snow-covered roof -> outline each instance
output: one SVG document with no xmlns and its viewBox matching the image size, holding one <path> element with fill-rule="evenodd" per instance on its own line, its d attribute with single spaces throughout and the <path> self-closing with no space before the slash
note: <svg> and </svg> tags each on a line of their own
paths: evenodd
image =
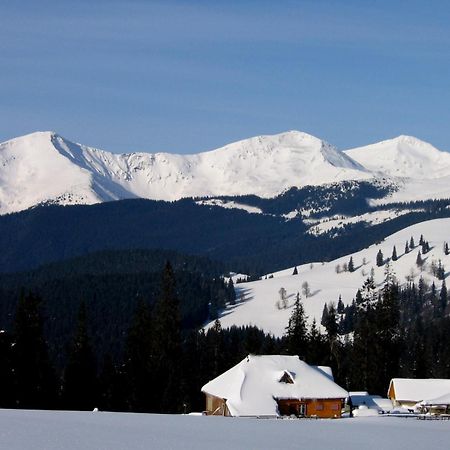
<svg viewBox="0 0 450 450">
<path fill-rule="evenodd" d="M 395 399 L 398 401 L 409 401 L 420 402 L 424 400 L 437 398 L 450 392 L 450 379 L 418 379 L 396 378 L 391 380 L 390 388 L 393 384 L 395 392 Z"/>
<path fill-rule="evenodd" d="M 439 397 L 431 399 L 426 399 L 421 402 L 421 405 L 425 406 L 440 405 L 450 405 L 450 392 Z"/>
<path fill-rule="evenodd" d="M 235 416 L 278 415 L 276 399 L 346 398 L 348 393 L 333 381 L 323 368 L 311 366 L 301 360 L 296 356 L 268 355 L 255 356 L 251 354 L 235 366 L 202 387 L 202 392 L 224 399 L 231 414 Z M 279 381 L 283 379 L 289 382 Z"/>
</svg>

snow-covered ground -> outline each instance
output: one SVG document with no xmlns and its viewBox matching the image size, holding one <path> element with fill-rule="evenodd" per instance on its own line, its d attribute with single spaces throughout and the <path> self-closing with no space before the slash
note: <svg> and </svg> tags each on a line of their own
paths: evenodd
<svg viewBox="0 0 450 450">
<path fill-rule="evenodd" d="M 447 448 L 450 429 L 450 421 L 426 421 L 389 417 L 366 417 L 332 420 L 299 420 L 251 419 L 194 416 L 107 413 L 0 410 L 0 448 L 6 450 L 179 450 L 249 450 L 314 448 L 320 450 L 336 449 L 357 450 Z"/>
<path fill-rule="evenodd" d="M 238 299 L 237 304 L 227 308 L 220 318 L 223 327 L 253 325 L 278 336 L 284 335 L 297 292 L 301 295 L 306 314 L 310 322 L 315 318 L 320 324 L 324 304 L 331 302 L 337 303 L 340 295 L 344 304 L 351 303 L 357 291 L 373 271 L 375 282 L 379 287 L 383 286 L 385 267 L 376 265 L 376 255 L 380 249 L 385 259 L 390 258 L 395 244 L 398 257 L 398 261 L 391 261 L 391 267 L 401 285 L 412 279 L 417 283 L 421 276 L 430 284 L 434 281 L 439 291 L 442 283 L 431 272 L 432 262 L 441 261 L 445 268 L 447 276 L 450 265 L 450 255 L 445 255 L 443 249 L 444 242 L 450 243 L 450 219 L 437 219 L 413 225 L 386 238 L 383 242 L 371 246 L 356 253 L 342 257 L 327 263 L 316 262 L 297 266 L 298 275 L 293 275 L 294 267 L 271 274 L 267 274 L 267 279 L 251 282 L 235 284 Z M 421 269 L 415 264 L 419 248 L 418 243 L 421 234 L 429 242 L 431 250 L 422 257 L 426 261 Z M 276 304 L 280 299 L 280 288 L 285 288 L 289 308 L 279 309 Z M 409 254 L 404 254 L 405 244 L 413 236 L 416 246 Z M 349 262 L 352 255 L 355 269 L 353 273 L 343 271 L 344 264 Z M 307 298 L 304 294 L 302 286 L 304 282 L 308 283 L 310 294 Z"/>
</svg>

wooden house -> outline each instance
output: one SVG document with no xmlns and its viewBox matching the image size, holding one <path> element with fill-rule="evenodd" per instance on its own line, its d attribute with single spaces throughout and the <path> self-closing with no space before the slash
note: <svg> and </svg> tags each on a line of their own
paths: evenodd
<svg viewBox="0 0 450 450">
<path fill-rule="evenodd" d="M 334 382 L 330 368 L 311 366 L 300 360 L 297 356 L 267 355 L 258 356 L 250 355 L 241 362 L 229 370 L 203 386 L 202 391 L 206 397 L 206 413 L 210 415 L 274 417 L 281 416 L 290 416 L 330 418 L 341 416 L 342 407 L 348 393 Z"/>
<path fill-rule="evenodd" d="M 431 399 L 436 399 L 449 393 L 450 393 L 450 379 L 418 379 L 396 378 L 391 380 L 388 391 L 388 398 L 391 399 L 394 405 L 410 409 L 414 408 L 416 404 Z"/>
</svg>

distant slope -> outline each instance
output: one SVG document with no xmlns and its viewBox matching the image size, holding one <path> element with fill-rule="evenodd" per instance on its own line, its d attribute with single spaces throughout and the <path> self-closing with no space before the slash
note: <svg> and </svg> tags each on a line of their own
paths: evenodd
<svg viewBox="0 0 450 450">
<path fill-rule="evenodd" d="M 23 210 L 40 203 L 50 202 L 60 204 L 89 204 L 105 201 L 139 197 L 152 199 L 173 200 L 188 197 L 254 194 L 265 197 L 275 196 L 284 190 L 293 186 L 314 185 L 352 179 L 364 179 L 372 177 L 363 167 L 327 143 L 305 133 L 292 131 L 272 136 L 260 136 L 240 141 L 216 150 L 192 155 L 179 155 L 164 153 L 145 153 L 115 154 L 71 142 L 52 132 L 39 132 L 14 139 L 0 144 L 0 214 Z"/>
<path fill-rule="evenodd" d="M 263 279 L 259 281 L 237 284 L 236 289 L 240 302 L 226 310 L 220 319 L 223 327 L 247 325 L 254 325 L 278 336 L 283 335 L 291 313 L 296 293 L 301 293 L 306 314 L 311 322 L 315 318 L 320 323 L 324 304 L 330 302 L 337 303 L 340 296 L 345 305 L 351 303 L 356 293 L 370 274 L 373 267 L 375 282 L 379 288 L 383 285 L 385 266 L 376 266 L 376 253 L 381 250 L 386 260 L 391 257 L 394 245 L 398 255 L 398 261 L 390 261 L 391 266 L 399 282 L 404 285 L 407 276 L 417 283 L 421 276 L 430 284 L 434 281 L 438 290 L 442 284 L 431 272 L 432 261 L 436 263 L 440 260 L 446 269 L 446 276 L 448 277 L 450 265 L 450 255 L 445 255 L 443 249 L 444 242 L 450 243 L 450 218 L 427 221 L 408 227 L 365 249 L 329 262 L 298 265 L 298 275 L 292 275 L 294 267 L 272 274 L 273 278 Z M 430 243 L 431 251 L 424 255 L 425 263 L 422 270 L 417 267 L 416 260 L 419 249 L 418 243 L 421 235 Z M 290 307 L 286 309 L 277 309 L 276 304 L 280 297 L 279 292 L 281 287 L 286 289 Z M 352 273 L 335 271 L 337 267 L 349 262 L 352 255 L 356 270 Z M 407 254 L 404 254 L 405 244 L 412 236 L 417 246 Z M 308 282 L 312 294 L 308 299 L 302 294 L 302 283 Z"/>
<path fill-rule="evenodd" d="M 410 136 L 399 136 L 399 137 L 362 147 L 344 151 L 344 153 L 361 164 L 367 169 L 380 176 L 390 177 L 397 184 L 398 188 L 395 192 L 383 199 L 377 201 L 373 204 L 402 202 L 433 199 L 441 199 L 450 198 L 450 153 L 438 150 L 430 144 Z"/>
</svg>

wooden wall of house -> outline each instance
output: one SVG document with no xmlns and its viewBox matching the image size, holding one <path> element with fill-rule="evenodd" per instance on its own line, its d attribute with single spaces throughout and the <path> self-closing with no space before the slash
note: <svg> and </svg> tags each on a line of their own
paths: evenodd
<svg viewBox="0 0 450 450">
<path fill-rule="evenodd" d="M 341 412 L 343 401 L 343 399 L 309 399 L 305 400 L 291 399 L 279 399 L 277 402 L 280 415 L 292 415 L 310 417 L 328 418 L 341 417 Z"/>
<path fill-rule="evenodd" d="M 205 410 L 207 415 L 229 416 L 231 415 L 226 404 L 226 400 L 218 397 L 213 396 L 209 394 L 205 394 L 206 396 L 206 408 Z"/>
</svg>

